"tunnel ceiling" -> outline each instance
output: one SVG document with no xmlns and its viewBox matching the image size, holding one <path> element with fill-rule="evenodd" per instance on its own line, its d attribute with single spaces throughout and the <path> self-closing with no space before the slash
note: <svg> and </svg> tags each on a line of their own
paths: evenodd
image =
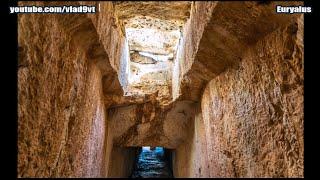
<svg viewBox="0 0 320 180">
<path fill-rule="evenodd" d="M 190 15 L 191 2 L 115 2 L 115 7 L 116 15 L 123 29 L 125 29 L 130 49 L 131 50 L 145 51 L 158 54 L 166 54 L 173 53 L 176 44 L 179 38 L 179 32 Z M 142 42 L 141 38 L 137 37 L 142 35 L 149 36 L 149 35 L 153 36 L 154 41 L 150 42 Z"/>
<path fill-rule="evenodd" d="M 162 19 L 171 20 L 180 20 L 184 21 L 190 16 L 190 12 L 191 2 L 164 2 L 166 1 L 158 2 L 153 1 L 147 2 L 136 2 L 116 1 L 115 3 L 114 1 L 116 12 L 116 14 L 120 20 L 123 20 L 132 18 L 139 15 L 145 16 L 149 16 Z"/>
</svg>

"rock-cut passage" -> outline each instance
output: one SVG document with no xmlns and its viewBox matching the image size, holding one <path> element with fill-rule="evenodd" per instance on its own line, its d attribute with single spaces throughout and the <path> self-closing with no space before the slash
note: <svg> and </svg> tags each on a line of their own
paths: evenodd
<svg viewBox="0 0 320 180">
<path fill-rule="evenodd" d="M 134 1 L 80 1 L 65 2 L 41 1 L 34 2 L 18 1 L 19 6 L 57 7 L 68 6 L 95 6 L 99 13 L 77 14 L 18 13 L 18 39 L 17 85 L 18 89 L 17 154 L 17 178 L 112 178 L 120 177 L 147 178 L 168 177 L 249 178 L 272 177 L 304 177 L 304 14 L 276 14 L 277 6 L 303 6 L 301 1 L 287 1 L 263 3 L 259 1 Z"/>
<path fill-rule="evenodd" d="M 161 147 L 149 148 L 151 147 L 142 147 L 141 151 L 136 161 L 135 167 L 133 172 L 131 176 L 133 178 L 154 178 L 152 177 L 161 178 L 168 178 L 173 177 L 171 169 L 169 167 L 169 163 L 164 153 L 164 149 Z"/>
</svg>

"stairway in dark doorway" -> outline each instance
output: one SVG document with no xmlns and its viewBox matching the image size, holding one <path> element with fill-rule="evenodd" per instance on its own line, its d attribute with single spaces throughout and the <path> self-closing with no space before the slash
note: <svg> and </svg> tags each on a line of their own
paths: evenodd
<svg viewBox="0 0 320 180">
<path fill-rule="evenodd" d="M 133 172 L 131 176 L 131 178 L 171 178 L 173 177 L 171 169 L 169 167 L 169 163 L 165 156 L 163 147 L 155 147 L 154 149 L 150 149 L 150 147 L 143 147 L 136 161 L 135 167 Z"/>
</svg>

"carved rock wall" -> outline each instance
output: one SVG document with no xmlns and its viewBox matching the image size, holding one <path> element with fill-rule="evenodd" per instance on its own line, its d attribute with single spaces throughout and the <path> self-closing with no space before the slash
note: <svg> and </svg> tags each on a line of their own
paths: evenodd
<svg viewBox="0 0 320 180">
<path fill-rule="evenodd" d="M 172 158 L 172 168 L 175 177 L 303 177 L 303 128 L 303 60 L 303 16 L 293 15 L 278 15 L 273 12 L 275 3 L 243 2 L 175 2 L 169 7 L 167 3 L 148 2 L 135 4 L 128 2 L 69 2 L 62 5 L 70 4 L 101 5 L 101 12 L 96 14 L 27 14 L 19 14 L 18 20 L 18 177 L 128 177 L 132 169 L 138 146 L 162 146 L 170 149 L 168 157 Z M 124 37 L 122 20 L 132 16 L 132 11 L 137 15 L 164 18 L 174 23 L 184 21 L 183 36 L 172 71 L 172 85 L 163 91 L 151 94 L 135 94 L 124 97 L 121 85 L 126 86 L 125 64 L 129 55 L 129 49 Z M 36 2 L 35 5 L 61 5 L 61 2 Z"/>
<path fill-rule="evenodd" d="M 53 15 L 25 14 L 18 17 L 19 62 L 18 73 L 18 169 L 18 177 L 102 177 L 104 169 L 104 150 L 106 125 L 105 120 L 105 108 L 102 89 L 100 69 L 95 64 L 96 59 L 91 58 L 87 50 L 93 43 L 89 40 L 95 38 L 88 33 L 92 26 L 87 18 L 81 15 Z"/>
<path fill-rule="evenodd" d="M 228 70 L 215 78 L 207 85 L 202 96 L 201 103 L 202 121 L 195 117 L 195 124 L 194 132 L 189 132 L 194 135 L 190 137 L 188 142 L 178 147 L 175 152 L 174 167 L 175 177 L 202 177 L 203 173 L 207 177 L 303 177 L 303 158 L 304 154 L 303 125 L 303 80 L 303 15 L 297 21 L 277 30 L 263 38 L 245 52 L 239 66 Z M 195 157 L 198 150 L 204 152 Z M 205 159 L 206 167 L 201 159 Z"/>
</svg>

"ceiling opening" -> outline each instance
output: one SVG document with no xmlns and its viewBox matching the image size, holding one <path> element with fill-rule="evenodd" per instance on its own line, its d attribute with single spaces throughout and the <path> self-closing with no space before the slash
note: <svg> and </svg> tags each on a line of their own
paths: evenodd
<svg viewBox="0 0 320 180">
<path fill-rule="evenodd" d="M 191 2 L 184 2 L 114 2 L 117 16 L 117 20 L 126 38 L 126 45 L 125 60 L 121 61 L 122 76 L 121 77 L 122 86 L 124 90 L 125 96 L 143 96 L 149 94 L 156 94 L 157 100 L 164 104 L 168 104 L 172 99 L 171 90 L 172 92 L 172 78 L 174 66 L 177 66 L 177 51 L 179 52 L 183 34 L 182 34 L 184 25 L 190 16 L 190 12 Z"/>
<path fill-rule="evenodd" d="M 153 93 L 160 88 L 168 88 L 171 84 L 171 75 L 173 62 L 178 48 L 179 41 L 181 37 L 181 32 L 182 22 L 177 21 L 173 22 L 169 20 L 162 20 L 157 18 L 146 16 L 137 16 L 124 22 L 125 26 L 125 33 L 129 48 L 129 58 L 128 67 L 129 71 L 128 76 L 128 91 L 127 95 L 131 95 L 131 93 L 137 93 L 148 94 Z"/>
<path fill-rule="evenodd" d="M 178 30 L 165 31 L 156 29 L 144 28 L 125 28 L 126 36 L 129 43 L 130 57 L 130 67 L 131 71 L 129 75 L 129 84 L 139 83 L 146 80 L 146 79 L 141 78 L 151 73 L 153 74 L 160 73 L 165 74 L 170 68 L 177 46 L 180 36 L 180 31 Z M 165 76 L 154 76 L 159 80 L 165 81 Z M 165 82 L 160 82 L 154 81 L 154 85 Z"/>
</svg>

